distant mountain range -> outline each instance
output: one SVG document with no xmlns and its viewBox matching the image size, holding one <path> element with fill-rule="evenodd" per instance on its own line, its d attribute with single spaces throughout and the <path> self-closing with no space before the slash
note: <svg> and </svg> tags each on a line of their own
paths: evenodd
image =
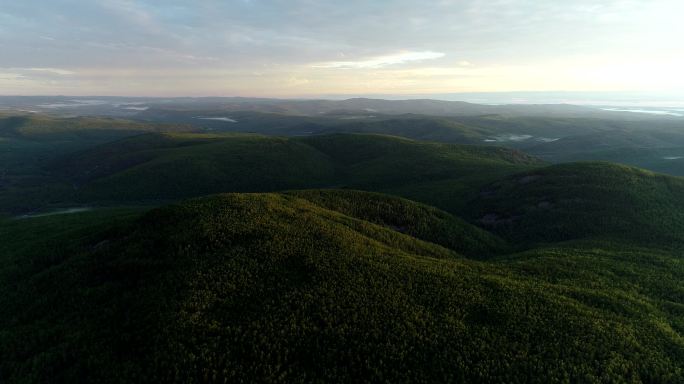
<svg viewBox="0 0 684 384">
<path fill-rule="evenodd" d="M 0 96 L 0 108 L 7 110 L 48 113 L 73 116 L 80 115 L 94 115 L 144 118 L 148 115 L 170 110 L 192 112 L 220 111 L 227 112 L 245 111 L 305 116 L 316 116 L 332 114 L 346 114 L 366 116 L 376 114 L 417 114 L 437 116 L 473 116 L 494 114 L 508 116 L 588 117 L 645 119 L 649 117 L 617 111 L 606 111 L 596 107 L 581 106 L 566 104 L 519 104 L 493 105 L 477 104 L 460 101 L 448 101 L 429 99 L 399 100 L 391 100 L 364 98 L 355 98 L 343 100 L 311 100 L 223 97 L 179 98 L 102 97 L 32 96 Z"/>
</svg>

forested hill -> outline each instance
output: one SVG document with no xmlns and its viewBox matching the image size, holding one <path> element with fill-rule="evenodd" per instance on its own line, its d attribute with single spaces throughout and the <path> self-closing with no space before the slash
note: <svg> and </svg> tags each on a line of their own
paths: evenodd
<svg viewBox="0 0 684 384">
<path fill-rule="evenodd" d="M 254 382 L 339 382 L 362 381 L 417 382 L 678 382 L 683 378 L 684 354 L 681 281 L 684 274 L 682 260 L 666 250 L 638 248 L 598 241 L 550 244 L 517 254 L 502 254 L 501 241 L 440 212 L 399 199 L 360 192 L 313 191 L 290 194 L 228 194 L 196 199 L 141 214 L 131 210 L 98 211 L 59 218 L 61 231 L 53 231 L 57 216 L 2 222 L 0 231 L 4 241 L 0 283 L 3 288 L 0 345 L 0 379 L 11 382 Z M 479 242 L 489 242 L 497 257 L 478 262 Z M 367 209 L 381 204 L 382 210 Z"/>
</svg>

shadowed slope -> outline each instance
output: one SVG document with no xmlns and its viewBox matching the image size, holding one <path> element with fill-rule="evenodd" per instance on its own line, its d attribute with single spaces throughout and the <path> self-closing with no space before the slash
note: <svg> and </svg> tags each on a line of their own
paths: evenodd
<svg viewBox="0 0 684 384">
<path fill-rule="evenodd" d="M 591 236 L 608 236 L 660 245 L 680 242 L 684 237 L 684 178 L 655 174 L 645 170 L 607 163 L 574 163 L 553 166 L 509 177 L 483 188 L 478 199 L 469 206 L 471 217 L 486 227 L 514 241 L 553 241 L 573 239 Z"/>
<path fill-rule="evenodd" d="M 420 142 L 390 136 L 370 135 L 335 135 L 304 138 L 285 138 L 228 134 L 215 135 L 203 134 L 149 134 L 123 140 L 70 156 L 55 165 L 55 170 L 68 176 L 78 184 L 80 195 L 88 201 L 162 200 L 196 196 L 220 192 L 254 192 L 309 188 L 338 187 L 385 191 L 392 191 L 398 188 L 408 188 L 446 180 L 457 181 L 469 179 L 468 189 L 499 177 L 542 165 L 539 160 L 513 150 L 494 147 L 479 147 Z M 412 196 L 419 200 L 431 203 L 429 196 Z M 452 200 L 460 200 L 457 194 Z"/>
</svg>

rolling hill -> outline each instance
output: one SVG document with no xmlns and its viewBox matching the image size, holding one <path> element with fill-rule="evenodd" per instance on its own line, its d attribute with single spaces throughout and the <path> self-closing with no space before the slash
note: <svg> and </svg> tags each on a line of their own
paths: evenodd
<svg viewBox="0 0 684 384">
<path fill-rule="evenodd" d="M 537 242 L 560 241 L 580 238 L 609 236 L 619 238 L 621 242 L 636 242 L 661 246 L 682 243 L 684 230 L 684 178 L 674 177 L 654 173 L 640 169 L 609 163 L 594 163 L 589 162 L 556 165 L 512 176 L 486 186 L 469 206 L 471 220 L 516 242 Z"/>
<path fill-rule="evenodd" d="M 306 191 L 287 194 L 225 194 L 192 200 L 150 211 L 103 211 L 0 222 L 0 235 L 12 241 L 3 243 L 0 282 L 5 294 L 0 297 L 0 380 L 11 382 L 150 382 L 339 382 L 362 381 L 415 382 L 678 382 L 683 378 L 684 354 L 684 295 L 678 283 L 684 276 L 684 266 L 678 255 L 654 245 L 647 249 L 601 241 L 581 241 L 550 244 L 482 261 L 449 248 L 452 244 L 481 242 L 483 233 L 441 212 L 400 199 L 352 191 Z"/>
<path fill-rule="evenodd" d="M 53 161 L 69 154 L 86 150 L 111 141 L 148 132 L 186 131 L 194 128 L 182 125 L 145 123 L 106 118 L 83 117 L 67 118 L 30 114 L 0 114 L 0 211 L 25 212 L 47 205 L 68 201 L 73 201 L 75 197 L 72 183 L 58 175 L 53 174 L 49 169 Z"/>
<path fill-rule="evenodd" d="M 684 168 L 678 158 L 684 153 L 684 124 L 681 119 L 655 118 L 649 117 L 581 114 L 570 116 L 550 116 L 532 113 L 528 116 L 494 111 L 476 116 L 441 116 L 414 114 L 387 114 L 363 111 L 332 111 L 322 115 L 308 116 L 246 111 L 233 111 L 209 110 L 205 111 L 166 110 L 162 111 L 149 111 L 148 121 L 181 122 L 210 132 L 247 132 L 280 136 L 304 136 L 339 133 L 369 133 L 393 135 L 412 139 L 447 143 L 495 145 L 518 149 L 551 162 L 563 162 L 592 160 L 611 161 L 675 175 L 684 175 Z"/>
<path fill-rule="evenodd" d="M 53 164 L 52 171 L 77 185 L 77 193 L 85 201 L 112 201 L 167 200 L 229 191 L 236 192 L 262 192 L 294 189 L 332 187 L 382 191 L 405 190 L 405 194 L 422 201 L 443 206 L 418 190 L 421 186 L 442 182 L 459 183 L 464 191 L 444 190 L 444 209 L 464 202 L 464 194 L 473 193 L 477 186 L 501 176 L 533 168 L 542 164 L 539 160 L 516 151 L 497 147 L 481 147 L 419 142 L 395 137 L 376 135 L 330 135 L 299 138 L 284 138 L 239 134 L 146 134 L 107 144 L 68 156 Z"/>
<path fill-rule="evenodd" d="M 616 130 L 564 137 L 552 142 L 540 143 L 526 147 L 525 151 L 550 161 L 558 163 L 577 161 L 610 161 L 644 168 L 654 171 L 679 176 L 684 176 L 684 164 L 680 161 L 684 156 L 684 134 L 681 127 L 673 127 L 669 131 L 656 126 L 640 130 Z"/>
</svg>

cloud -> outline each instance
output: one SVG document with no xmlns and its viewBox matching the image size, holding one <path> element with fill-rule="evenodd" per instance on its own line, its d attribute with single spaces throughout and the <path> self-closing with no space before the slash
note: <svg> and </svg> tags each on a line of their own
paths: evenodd
<svg viewBox="0 0 684 384">
<path fill-rule="evenodd" d="M 7 73 L 11 73 L 21 77 L 57 77 L 72 76 L 77 74 L 76 72 L 69 70 L 60 68 L 36 67 L 0 67 L 0 72 Z"/>
<path fill-rule="evenodd" d="M 21 72 L 40 73 L 58 75 L 62 76 L 75 75 L 76 72 L 64 69 L 58 68 L 47 68 L 34 67 L 30 68 L 11 68 L 9 69 Z"/>
<path fill-rule="evenodd" d="M 330 94 L 364 85 L 380 92 L 385 90 L 412 92 L 436 88 L 478 90 L 551 87 L 558 88 L 576 87 L 593 88 L 607 77 L 616 80 L 607 85 L 638 88 L 651 83 L 665 88 L 680 87 L 677 72 L 637 68 L 633 71 L 610 70 L 646 58 L 659 63 L 681 63 L 684 47 L 679 41 L 684 32 L 684 24 L 679 20 L 684 11 L 683 0 L 575 0 L 570 2 L 526 0 L 386 0 L 380 1 L 350 0 L 343 2 L 328 0 L 163 0 L 50 0 L 0 1 L 0 73 L 7 72 L 0 81 L 0 93 L 85 93 L 96 94 L 131 93 L 188 95 L 219 94 L 298 94 Z M 606 57 L 599 66 L 607 72 L 598 71 L 597 57 Z M 569 71 L 569 67 L 582 67 L 582 71 Z M 535 68 L 529 71 L 501 68 Z"/>
<path fill-rule="evenodd" d="M 417 52 L 409 51 L 405 51 L 405 52 L 375 57 L 357 61 L 336 61 L 320 63 L 312 65 L 312 67 L 317 68 L 363 69 L 366 68 L 380 68 L 390 66 L 403 64 L 411 62 L 419 62 L 429 60 L 433 60 L 441 58 L 445 56 L 445 54 L 440 52 L 426 51 Z"/>
</svg>

